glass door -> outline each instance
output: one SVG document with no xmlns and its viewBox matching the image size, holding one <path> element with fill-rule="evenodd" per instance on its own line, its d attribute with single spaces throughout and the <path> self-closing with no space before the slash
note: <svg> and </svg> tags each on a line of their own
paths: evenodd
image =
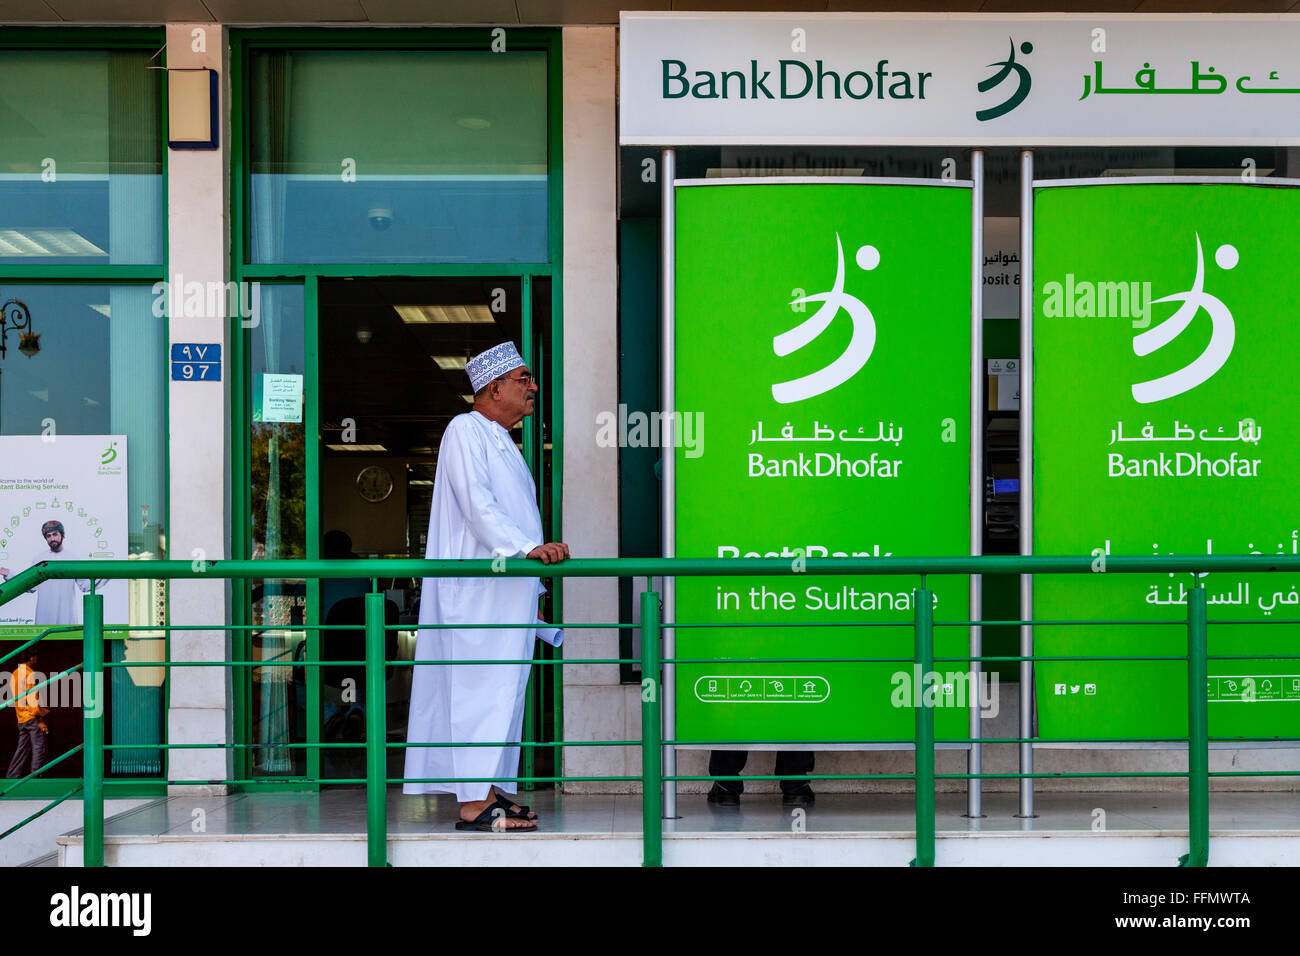
<svg viewBox="0 0 1300 956">
<path fill-rule="evenodd" d="M 424 556 L 439 444 L 450 419 L 471 409 L 473 398 L 464 369 L 466 359 L 501 341 L 515 341 L 536 370 L 549 333 L 550 289 L 546 279 L 545 309 L 535 309 L 523 296 L 541 282 L 515 277 L 408 279 L 319 279 L 317 306 L 320 460 L 317 491 L 319 548 L 321 558 L 419 558 Z M 315 694 L 303 694 L 303 701 L 319 700 L 318 710 L 302 715 L 305 725 L 316 725 L 320 742 L 332 745 L 321 749 L 320 780 L 349 781 L 364 777 L 365 689 L 364 668 L 330 663 L 364 658 L 364 598 L 370 579 L 338 579 L 321 582 L 317 618 L 324 626 L 316 648 L 321 665 Z M 377 582 L 385 597 L 388 660 L 414 661 L 421 579 L 383 577 Z M 513 433 L 541 489 L 548 488 L 549 432 L 544 398 L 537 413 Z M 404 742 L 412 667 L 395 665 L 387 671 L 387 721 L 390 742 Z M 549 725 L 542 681 L 535 680 L 525 727 L 527 739 L 539 739 Z M 397 747 L 389 752 L 389 776 L 401 776 L 405 752 Z"/>
</svg>

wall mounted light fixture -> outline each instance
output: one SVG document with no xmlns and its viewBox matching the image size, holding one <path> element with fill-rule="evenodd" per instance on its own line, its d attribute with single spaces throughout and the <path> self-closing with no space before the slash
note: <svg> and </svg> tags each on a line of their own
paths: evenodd
<svg viewBox="0 0 1300 956">
<path fill-rule="evenodd" d="M 217 149 L 219 142 L 219 74 L 214 70 L 206 68 L 168 68 L 167 72 L 168 92 L 168 146 L 173 149 L 208 150 Z"/>
</svg>

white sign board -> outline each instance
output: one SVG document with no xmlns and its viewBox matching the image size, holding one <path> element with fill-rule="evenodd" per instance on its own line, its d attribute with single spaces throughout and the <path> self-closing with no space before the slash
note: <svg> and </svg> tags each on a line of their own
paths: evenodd
<svg viewBox="0 0 1300 956">
<path fill-rule="evenodd" d="M 620 142 L 624 145 L 1067 145 L 1086 144 L 1201 145 L 1300 145 L 1300 16 L 1047 15 L 1003 18 L 978 15 L 738 14 L 624 13 L 620 33 Z"/>
<path fill-rule="evenodd" d="M 125 560 L 128 556 L 127 523 L 127 441 L 124 435 L 94 436 L 0 436 L 0 575 L 7 579 L 41 561 Z M 91 580 L 49 580 L 0 607 L 0 625 L 45 627 L 82 624 L 82 597 L 91 589 Z M 105 624 L 128 624 L 127 582 L 98 580 L 94 589 L 103 595 Z M 21 636 L 11 631 L 3 636 Z"/>
<path fill-rule="evenodd" d="M 303 404 L 303 376 L 299 374 L 284 374 L 266 373 L 261 376 L 262 390 L 259 420 L 263 422 L 302 422 Z"/>
<path fill-rule="evenodd" d="M 986 217 L 984 221 L 983 266 L 983 317 L 987 319 L 1019 319 L 1020 276 L 1019 229 L 1020 221 L 1018 217 Z"/>
</svg>

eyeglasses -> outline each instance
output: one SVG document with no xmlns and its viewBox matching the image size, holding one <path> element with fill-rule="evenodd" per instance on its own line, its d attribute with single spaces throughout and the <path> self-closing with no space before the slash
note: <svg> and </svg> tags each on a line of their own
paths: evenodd
<svg viewBox="0 0 1300 956">
<path fill-rule="evenodd" d="M 507 380 L 520 383 L 527 389 L 535 380 L 533 376 L 529 373 L 525 373 L 517 377 L 509 377 Z"/>
</svg>

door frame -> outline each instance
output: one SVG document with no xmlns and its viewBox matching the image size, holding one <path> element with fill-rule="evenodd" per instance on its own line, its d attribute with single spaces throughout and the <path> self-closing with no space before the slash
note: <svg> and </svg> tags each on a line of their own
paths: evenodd
<svg viewBox="0 0 1300 956">
<path fill-rule="evenodd" d="M 311 560 L 320 558 L 320 460 L 318 299 L 320 278 L 372 278 L 395 279 L 502 277 L 521 281 L 521 353 L 532 366 L 532 287 L 534 278 L 551 278 L 551 333 L 545 371 L 549 379 L 549 420 L 551 431 L 551 503 L 550 540 L 562 540 L 563 406 L 563 366 L 562 258 L 563 250 L 562 69 L 561 31 L 554 29 L 511 28 L 508 48 L 547 53 L 547 261 L 535 263 L 375 264 L 341 263 L 249 264 L 246 233 L 249 223 L 244 175 L 249 168 L 248 108 L 248 52 L 257 49 L 382 50 L 489 50 L 494 39 L 492 29 L 391 29 L 249 28 L 230 31 L 230 95 L 231 277 L 233 281 L 303 286 L 304 294 L 304 393 L 306 528 L 305 556 Z M 251 529 L 250 448 L 250 332 L 236 315 L 230 320 L 230 497 L 231 557 L 248 559 Z M 240 790 L 284 789 L 313 790 L 320 788 L 320 749 L 308 746 L 305 776 L 252 777 L 251 667 L 233 668 L 231 731 L 235 746 L 232 767 Z M 231 659 L 249 661 L 251 652 L 251 608 L 248 588 L 230 587 Z M 533 718 L 542 680 L 549 681 L 554 709 L 553 740 L 563 740 L 563 679 L 559 665 L 535 670 L 530 680 L 527 715 Z M 319 624 L 319 582 L 308 581 L 306 625 Z M 525 428 L 525 456 L 538 479 L 539 495 L 543 493 L 540 466 L 530 429 Z M 320 715 L 319 681 L 307 681 L 307 713 Z M 319 661 L 319 632 L 308 631 L 306 664 Z M 524 747 L 520 776 L 533 776 L 535 747 Z M 307 744 L 319 743 L 320 720 L 307 720 Z M 536 719 L 525 719 L 524 741 L 537 742 Z M 559 590 L 552 597 L 556 618 L 563 619 Z M 562 650 L 546 647 L 546 657 L 562 657 Z"/>
</svg>

